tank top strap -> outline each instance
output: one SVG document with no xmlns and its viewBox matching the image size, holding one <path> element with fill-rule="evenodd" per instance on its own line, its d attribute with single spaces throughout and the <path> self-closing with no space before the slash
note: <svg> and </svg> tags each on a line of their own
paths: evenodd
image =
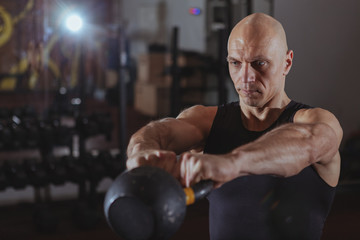
<svg viewBox="0 0 360 240">
<path fill-rule="evenodd" d="M 283 112 L 279 118 L 279 121 L 284 122 L 293 122 L 296 112 L 301 109 L 305 109 L 314 108 L 310 106 L 302 103 L 291 100 L 289 104 L 288 104 Z"/>
</svg>

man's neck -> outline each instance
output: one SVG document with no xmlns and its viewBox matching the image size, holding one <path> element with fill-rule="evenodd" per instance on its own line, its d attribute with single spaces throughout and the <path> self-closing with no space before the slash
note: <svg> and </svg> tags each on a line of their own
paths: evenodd
<svg viewBox="0 0 360 240">
<path fill-rule="evenodd" d="M 254 131 L 262 131 L 266 129 L 272 125 L 278 118 L 286 107 L 291 101 L 286 95 L 284 97 L 276 102 L 269 102 L 263 106 L 259 107 L 255 106 L 251 106 L 244 104 L 240 99 L 240 105 L 242 113 L 242 119 L 244 127 L 249 130 Z"/>
</svg>

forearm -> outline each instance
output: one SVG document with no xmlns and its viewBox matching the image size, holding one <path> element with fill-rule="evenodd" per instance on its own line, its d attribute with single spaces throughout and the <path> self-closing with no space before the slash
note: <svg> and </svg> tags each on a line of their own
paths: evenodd
<svg viewBox="0 0 360 240">
<path fill-rule="evenodd" d="M 155 149 L 166 149 L 165 143 L 171 141 L 165 139 L 170 137 L 169 129 L 160 121 L 155 121 L 150 123 L 143 127 L 134 134 L 132 136 L 130 139 L 127 150 L 127 155 L 130 156 L 135 153 L 141 151 Z"/>
<path fill-rule="evenodd" d="M 231 153 L 239 175 L 256 174 L 270 174 L 285 177 L 291 176 L 297 174 L 304 168 L 316 162 L 321 163 L 332 159 L 338 149 L 338 145 L 334 131 L 327 124 L 288 124 L 275 129 L 264 135 L 254 142 L 247 144 L 236 149 Z"/>
<path fill-rule="evenodd" d="M 204 137 L 201 131 L 193 125 L 183 120 L 176 119 L 172 118 L 168 118 L 152 122 L 147 125 L 141 129 L 131 137 L 127 150 L 128 156 L 134 153 L 144 150 L 167 150 L 172 151 L 178 154 L 191 149 L 195 149 L 201 147 L 204 141 Z"/>
</svg>

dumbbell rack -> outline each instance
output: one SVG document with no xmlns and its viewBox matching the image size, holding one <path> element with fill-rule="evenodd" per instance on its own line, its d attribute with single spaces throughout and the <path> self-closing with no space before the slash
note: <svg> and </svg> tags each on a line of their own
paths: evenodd
<svg viewBox="0 0 360 240">
<path fill-rule="evenodd" d="M 35 201 L 34 221 L 38 229 L 42 231 L 52 232 L 56 229 L 57 221 L 49 212 L 48 204 L 51 200 L 50 185 L 60 186 L 70 182 L 79 185 L 79 202 L 74 209 L 74 219 L 80 228 L 89 228 L 95 225 L 99 217 L 92 211 L 96 206 L 96 188 L 99 182 L 106 177 L 115 178 L 122 170 L 120 156 L 114 156 L 108 151 L 101 151 L 97 156 L 85 151 L 85 143 L 88 138 L 98 135 L 105 135 L 109 140 L 113 127 L 113 123 L 109 114 L 76 115 L 73 119 L 73 126 L 64 126 L 60 120 L 61 116 L 54 114 L 47 114 L 46 118 L 40 119 L 35 111 L 28 107 L 13 109 L 0 109 L 0 152 L 13 152 L 31 150 L 37 150 L 41 153 L 39 158 L 34 157 L 14 160 L 6 159 L 0 166 L 0 191 L 10 188 L 21 190 L 28 186 L 34 187 Z M 70 149 L 70 154 L 59 156 L 54 156 L 54 147 L 64 146 Z M 78 139 L 77 145 L 72 139 Z M 43 190 L 44 196 L 40 195 Z"/>
</svg>

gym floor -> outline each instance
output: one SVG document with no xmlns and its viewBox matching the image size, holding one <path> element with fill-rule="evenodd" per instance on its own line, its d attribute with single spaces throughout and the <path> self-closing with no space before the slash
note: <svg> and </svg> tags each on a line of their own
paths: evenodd
<svg viewBox="0 0 360 240">
<path fill-rule="evenodd" d="M 109 240 L 121 239 L 108 226 L 103 215 L 102 203 L 103 195 L 99 195 L 99 200 L 96 206 L 96 212 L 99 217 L 97 224 L 92 229 L 84 229 L 79 226 L 78 222 L 74 221 L 73 215 L 73 211 L 76 205 L 76 200 L 60 201 L 54 201 L 49 205 L 49 209 L 53 214 L 58 222 L 56 230 L 51 233 L 46 233 L 38 231 L 35 226 L 33 216 L 36 208 L 34 204 L 20 204 L 0 207 L 0 240 L 16 240 L 25 239 L 30 240 L 34 239 L 39 240 L 54 240 L 75 239 L 80 240 L 105 239 Z M 335 240 L 342 239 L 351 240 L 360 239 L 360 183 L 340 185 L 336 195 L 332 209 L 326 222 L 323 235 L 322 240 Z M 208 216 L 207 211 L 208 205 L 206 200 L 203 200 L 198 203 L 188 207 L 185 220 L 179 231 L 175 235 L 172 239 L 175 240 L 191 239 L 202 240 L 209 239 L 208 228 Z M 139 115 L 130 109 L 129 118 L 137 120 L 128 122 L 129 134 L 131 134 L 137 129 L 152 119 Z"/>
<path fill-rule="evenodd" d="M 112 240 L 121 239 L 110 230 L 102 214 L 102 205 L 99 201 L 98 208 L 98 214 L 101 216 L 99 221 L 93 229 L 80 229 L 72 217 L 72 210 L 75 204 L 75 201 L 63 201 L 53 203 L 50 208 L 58 220 L 58 225 L 55 232 L 51 233 L 44 233 L 37 231 L 33 223 L 34 204 L 22 204 L 14 206 L 0 208 L 0 239 L 5 240 L 18 240 L 22 239 L 33 240 L 56 240 L 73 239 L 82 240 L 103 239 Z M 339 191 L 336 197 L 330 214 L 325 225 L 324 232 L 322 240 L 332 240 L 347 239 L 345 240 L 359 239 L 360 235 L 360 192 L 350 191 Z M 177 240 L 189 239 L 204 240 L 209 239 L 208 228 L 207 201 L 205 200 L 188 207 L 186 217 L 184 222 L 180 229 L 172 239 Z"/>
</svg>

